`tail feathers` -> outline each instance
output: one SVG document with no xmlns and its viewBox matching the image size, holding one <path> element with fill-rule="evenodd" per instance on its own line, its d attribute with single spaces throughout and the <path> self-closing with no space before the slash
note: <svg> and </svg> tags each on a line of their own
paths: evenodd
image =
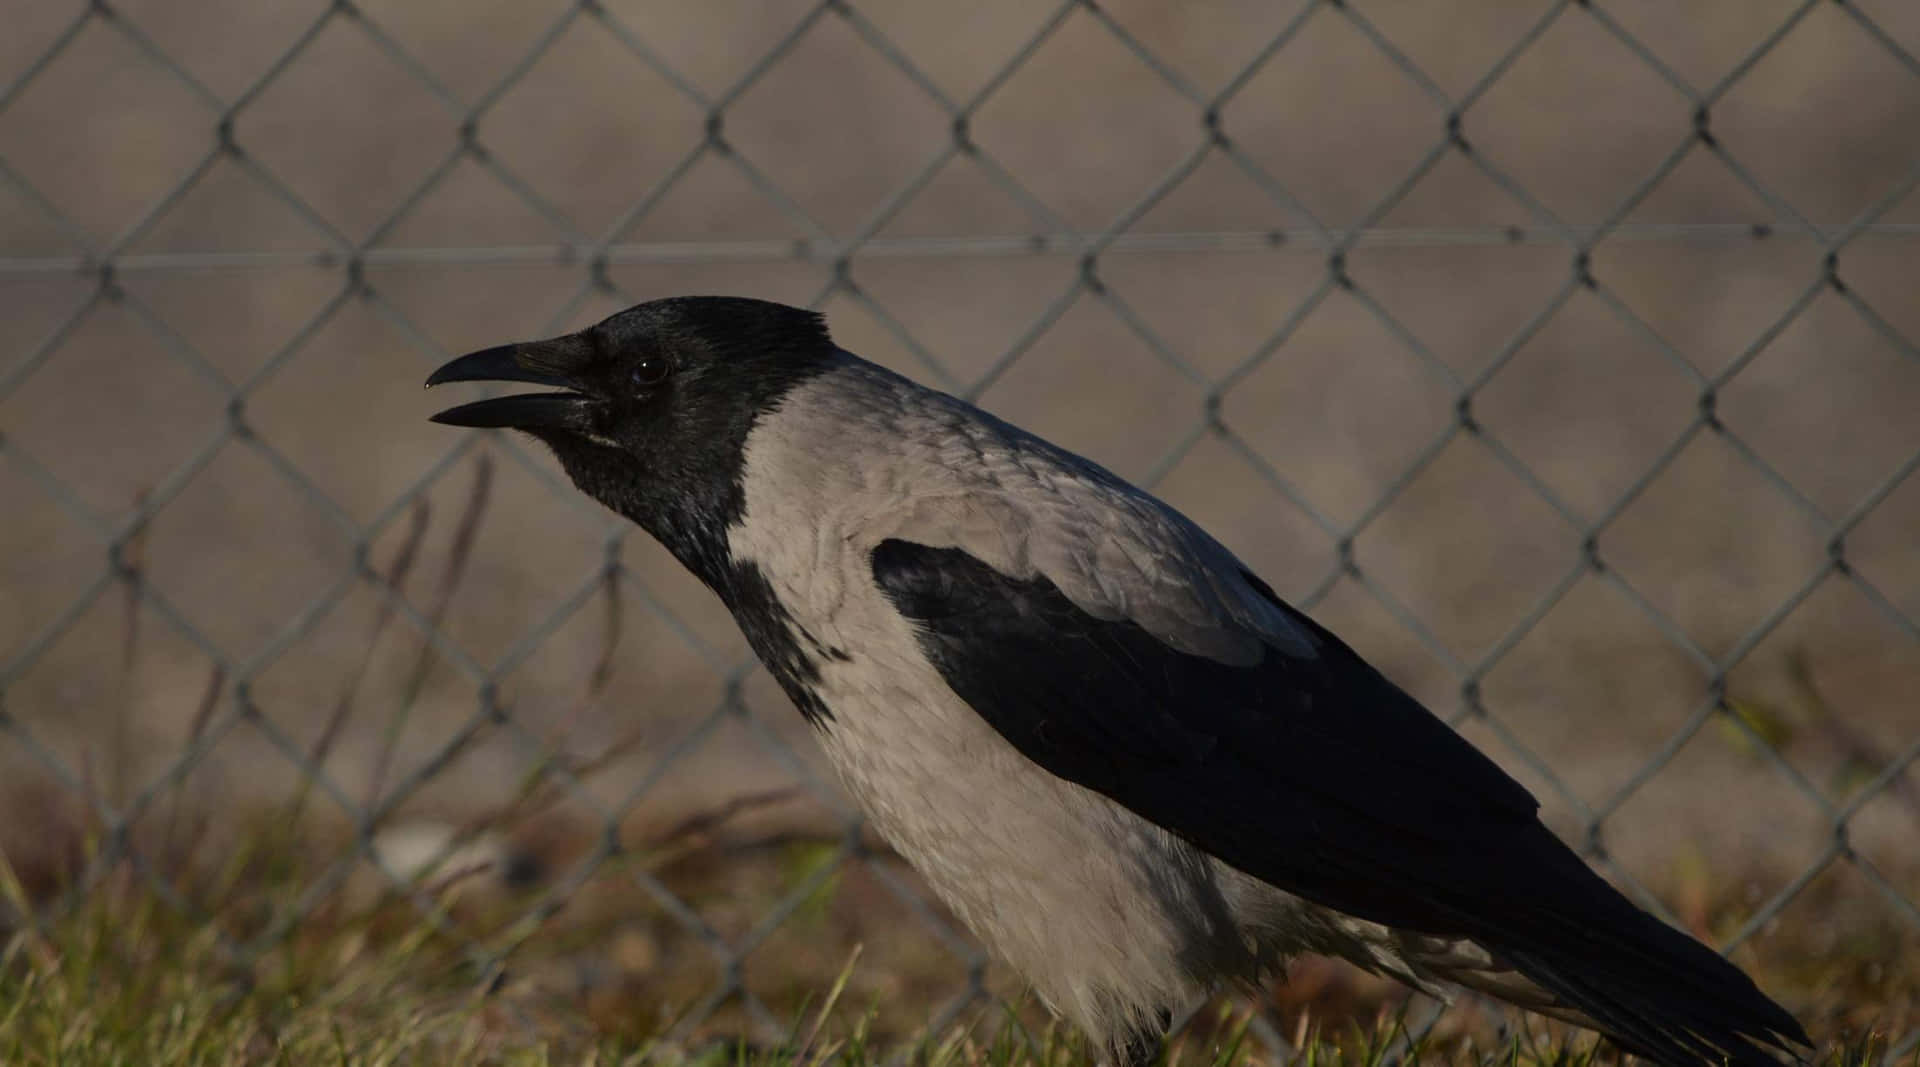
<svg viewBox="0 0 1920 1067">
<path fill-rule="evenodd" d="M 1724 1063 L 1737 1067 L 1778 1067 L 1783 1058 L 1799 1059 L 1795 1045 L 1811 1046 L 1807 1033 L 1792 1016 L 1762 993 L 1745 974 L 1705 946 L 1649 916 L 1621 898 L 1602 916 L 1589 913 L 1561 939 L 1495 948 L 1494 955 L 1583 1016 L 1624 1049 L 1666 1067 Z"/>
</svg>

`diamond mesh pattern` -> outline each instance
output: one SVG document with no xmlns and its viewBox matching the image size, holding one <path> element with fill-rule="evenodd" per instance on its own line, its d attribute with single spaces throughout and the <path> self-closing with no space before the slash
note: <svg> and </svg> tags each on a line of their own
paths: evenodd
<svg viewBox="0 0 1920 1067">
<path fill-rule="evenodd" d="M 1243 487 L 1255 530 L 1281 523 L 1300 534 L 1289 594 L 1304 606 L 1364 619 L 1418 688 L 1531 783 L 1606 872 L 1669 917 L 1647 874 L 1616 859 L 1609 833 L 1654 816 L 1632 804 L 1720 730 L 1750 753 L 1753 770 L 1824 830 L 1721 945 L 1740 947 L 1834 869 L 1851 870 L 1900 920 L 1920 926 L 1905 856 L 1855 847 L 1863 811 L 1912 802 L 1920 735 L 1910 714 L 1888 730 L 1832 726 L 1867 757 L 1847 789 L 1832 789 L 1742 693 L 1772 643 L 1837 595 L 1896 659 L 1920 652 L 1911 539 L 1868 536 L 1913 493 L 1920 442 L 1892 430 L 1843 455 L 1845 493 L 1736 413 L 1796 331 L 1850 331 L 1883 362 L 1818 365 L 1804 376 L 1911 376 L 1917 367 L 1909 284 L 1890 293 L 1856 279 L 1914 251 L 1920 163 L 1910 124 L 1889 124 L 1882 180 L 1843 218 L 1815 220 L 1836 199 L 1724 124 L 1775 59 L 1815 36 L 1844 34 L 1886 71 L 1883 91 L 1920 100 L 1913 20 L 1849 0 L 1788 4 L 1736 55 L 1704 64 L 1690 42 L 1649 35 L 1641 5 L 1607 2 L 1509 3 L 1502 28 L 1482 34 L 1470 78 L 1433 43 L 1362 3 L 1314 0 L 1201 64 L 1154 19 L 1080 0 L 1002 19 L 939 50 L 886 4 L 837 0 L 692 26 L 660 24 L 602 0 L 555 4 L 498 69 L 433 60 L 404 14 L 346 0 L 318 6 L 214 77 L 201 42 L 147 28 L 157 17 L 98 0 L 23 45 L 0 90 L 0 196 L 11 197 L 0 288 L 20 315 L 0 368 L 0 469 L 35 538 L 8 582 L 58 584 L 0 643 L 0 746 L 85 808 L 103 843 L 66 903 L 125 865 L 188 910 L 143 833 L 167 800 L 239 742 L 299 781 L 300 805 L 345 823 L 350 841 L 253 940 L 228 946 L 244 960 L 285 937 L 371 865 L 491 981 L 585 887 L 613 872 L 713 957 L 714 979 L 681 1020 L 690 1029 L 730 1001 L 768 1033 L 781 1026 L 748 977 L 756 952 L 846 868 L 858 867 L 954 954 L 960 971 L 935 1018 L 952 1019 L 986 990 L 986 962 L 904 875 L 876 857 L 727 626 L 521 442 L 500 435 L 433 436 L 372 488 L 341 488 L 335 453 L 387 432 L 381 418 L 341 428 L 324 382 L 355 349 L 409 360 L 399 382 L 489 334 L 417 311 L 419 277 L 536 277 L 486 299 L 552 309 L 512 328 L 548 333 L 675 287 L 676 270 L 746 286 L 766 267 L 773 295 L 830 308 L 911 373 L 995 408 L 1102 385 L 1085 375 L 1048 394 L 1049 344 L 1074 316 L 1095 316 L 1135 374 L 1176 398 L 1178 429 L 1128 473 L 1184 502 L 1195 467 Z M 628 822 L 684 783 L 675 774 L 722 749 L 793 779 L 830 826 L 827 860 L 728 929 L 635 857 Z M 594 837 L 498 931 L 478 937 L 373 842 L 441 781 L 535 767 L 538 789 Z M 1620 775 L 1575 780 L 1495 693 L 1507 665 L 1545 623 L 1599 596 L 1682 681 L 1660 689 L 1671 708 Z M 1567 35 L 1647 85 L 1672 135 L 1642 144 L 1597 214 L 1572 218 L 1540 184 L 1540 159 L 1509 164 L 1515 71 L 1560 61 Z M 1381 530 L 1465 456 L 1531 510 L 1552 551 L 1512 613 L 1460 636 Z M 93 49 L 113 48 L 170 102 L 154 137 L 182 161 L 120 221 L 87 188 L 50 187 L 33 158 L 58 146 L 5 125 Z M 1800 537 L 1813 554 L 1769 571 L 1770 603 L 1715 630 L 1664 591 L 1673 578 L 1631 544 L 1691 534 L 1660 523 L 1636 543 L 1631 528 L 1680 467 L 1716 455 L 1780 523 L 1744 538 Z M 1645 360 L 1667 418 L 1599 491 L 1545 448 L 1525 410 L 1499 393 L 1573 314 L 1587 315 Z M 650 170 L 626 178 L 630 205 L 605 219 L 583 217 L 502 110 L 566 72 L 573 40 L 617 53 L 650 95 L 590 108 L 668 114 L 685 136 L 647 146 Z M 1333 500 L 1255 400 L 1337 315 L 1365 319 L 1373 352 L 1361 380 L 1400 382 L 1423 417 L 1394 426 L 1357 507 Z M 93 632 L 119 602 L 133 627 L 212 677 L 176 747 L 154 755 L 84 719 L 85 744 L 61 742 L 34 680 L 62 647 L 110 663 L 115 643 Z M 1368 202 L 1352 217 L 1299 160 L 1340 146 L 1272 142 L 1275 112 L 1340 110 L 1342 100 L 1287 97 L 1269 85 L 1334 38 L 1406 100 L 1416 129 L 1388 181 L 1353 180 Z M 1078 106 L 1102 89 L 1044 81 L 1090 51 L 1184 123 L 1143 154 L 1159 169 L 1070 205 L 1031 160 L 1046 147 L 1004 132 L 1003 112 Z M 862 199 L 777 163 L 788 84 L 767 81 L 812 46 L 860 63 L 867 93 L 940 126 L 925 142 L 822 169 L 891 174 L 886 194 Z M 565 739 L 552 723 L 583 718 L 522 678 L 547 657 L 581 657 L 594 629 L 643 628 L 675 657 L 687 707 L 646 710 L 638 747 Z M 177 503 L 193 493 L 272 495 L 304 567 L 248 627 L 220 618 L 220 603 L 256 577 L 172 564 L 194 558 Z M 1634 256 L 1647 249 L 1786 262 L 1721 359 L 1650 306 Z M 1382 255 L 1527 255 L 1529 285 L 1509 330 L 1460 345 L 1429 308 L 1412 314 Z M 1252 345 L 1198 352 L 1135 263 L 1291 264 Z M 356 202 L 307 172 L 351 144 L 298 153 L 300 122 L 274 110 L 310 104 L 334 48 L 356 49 L 394 95 L 345 123 L 393 157 L 393 175 Z M 133 408 L 127 444 L 62 454 L 36 413 L 103 387 L 68 364 L 125 343 L 148 403 L 180 398 L 164 448 Z M 498 630 L 462 623 L 464 583 L 518 580 L 499 571 L 465 574 L 491 493 L 513 492 L 551 525 L 512 528 L 522 552 L 535 532 L 560 563 Z M 1006 325 L 983 352 L 925 339 L 927 316 L 890 310 L 889 281 L 928 262 L 970 272 L 1021 271 L 1018 299 L 968 312 Z M 332 676 L 352 678 L 334 716 L 279 711 L 262 693 L 356 604 L 373 613 L 375 639 Z M 299 290 L 229 343 L 216 290 L 198 328 L 179 327 L 178 292 L 238 278 Z M 406 697 L 378 728 L 346 720 L 381 642 L 417 649 Z M 912 214 L 928 192 L 961 171 L 1005 222 L 927 226 Z M 225 216 L 251 211 L 233 248 L 182 250 L 166 233 L 196 211 Z M 1402 223 L 1435 185 L 1496 205 L 1464 224 Z M 446 213 L 504 239 L 448 243 L 408 235 Z M 752 235 L 674 199 L 722 187 Z M 336 752 L 362 737 L 386 737 L 374 770 L 342 774 Z M 63 112 L 71 129 L 135 105 L 111 96 Z M 560 750 L 578 743 L 632 759 L 619 775 Z M 1179 199 L 1205 173 L 1206 189 L 1240 188 L 1213 212 Z M 100 488 L 137 467 L 134 499 Z M 402 117 L 440 138 L 381 132 Z M 1570 140 L 1609 104 L 1565 119 Z M 1647 209 L 1683 184 L 1681 213 Z M 408 572 L 445 560 L 439 587 Z M 1179 220 L 1225 216 L 1238 226 L 1182 227 Z M 254 478 L 217 488 L 241 457 Z M 464 515 L 440 546 L 438 513 Z M 483 749 L 504 762 L 461 772 Z M 1199 513 L 1242 514 L 1211 497 Z"/>
</svg>

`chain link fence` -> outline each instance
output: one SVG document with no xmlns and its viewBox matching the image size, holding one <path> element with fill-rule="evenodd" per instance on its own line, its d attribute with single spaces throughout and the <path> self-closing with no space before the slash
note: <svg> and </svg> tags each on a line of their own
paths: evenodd
<svg viewBox="0 0 1920 1067">
<path fill-rule="evenodd" d="M 1468 12 L 1334 0 L 1193 10 L 1085 2 L 939 10 L 884 0 L 670 8 L 587 0 L 457 16 L 375 2 L 161 9 L 108 1 L 22 10 L 0 57 L 0 500 L 1 846 L 51 917 L 128 872 L 184 914 L 203 916 L 184 845 L 265 821 L 298 828 L 312 859 L 259 923 L 220 932 L 235 960 L 254 961 L 361 893 L 406 900 L 489 986 L 512 975 L 531 945 L 592 930 L 560 985 L 626 966 L 678 1036 L 725 1025 L 764 1037 L 784 1032 L 791 986 L 818 992 L 855 942 L 869 945 L 854 984 L 940 1027 L 1009 985 L 858 823 L 722 613 L 645 540 L 594 508 L 523 440 L 425 427 L 424 371 L 464 349 L 572 328 L 641 298 L 732 290 L 826 308 L 842 343 L 1083 449 L 1176 502 L 1464 730 L 1539 794 L 1554 825 L 1646 905 L 1743 957 L 1780 959 L 1795 936 L 1877 939 L 1888 970 L 1920 931 L 1920 624 L 1920 316 L 1920 18 L 1896 0 L 1723 5 L 1711 12 L 1611 0 L 1485 3 Z M 1819 1034 L 1870 1023 L 1805 991 L 1782 991 Z M 499 887 L 483 919 L 446 890 L 476 877 Z M 1891 1021 L 1890 1060 L 1920 1044 L 1912 1015 Z"/>
</svg>

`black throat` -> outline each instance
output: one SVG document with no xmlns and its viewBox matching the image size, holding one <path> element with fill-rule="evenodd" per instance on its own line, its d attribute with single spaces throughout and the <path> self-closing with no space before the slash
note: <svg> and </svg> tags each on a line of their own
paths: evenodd
<svg viewBox="0 0 1920 1067">
<path fill-rule="evenodd" d="M 724 395 L 714 382 L 692 381 L 663 409 L 640 417 L 620 447 L 568 433 L 539 433 L 578 488 L 644 529 L 725 602 L 757 656 L 810 722 L 822 726 L 832 717 L 816 693 L 823 661 L 848 658 L 842 650 L 828 647 L 795 620 L 756 563 L 733 559 L 728 533 L 745 515 L 746 446 L 753 429 L 792 388 L 832 367 L 832 358 L 782 361 L 771 373 L 731 376 Z"/>
<path fill-rule="evenodd" d="M 817 349 L 737 352 L 692 369 L 674 381 L 671 394 L 617 415 L 611 436 L 617 445 L 566 432 L 534 432 L 551 448 L 577 487 L 643 528 L 731 606 L 733 596 L 728 531 L 743 518 L 745 507 L 746 446 L 754 429 L 795 388 L 831 369 L 842 355 L 825 342 Z"/>
<path fill-rule="evenodd" d="M 570 435 L 542 436 L 577 487 L 604 505 L 637 525 L 663 545 L 678 561 L 724 599 L 728 596 L 726 581 L 731 562 L 726 533 L 743 512 L 744 496 L 738 469 L 672 463 L 672 475 L 640 474 L 633 458 L 623 450 Z"/>
</svg>

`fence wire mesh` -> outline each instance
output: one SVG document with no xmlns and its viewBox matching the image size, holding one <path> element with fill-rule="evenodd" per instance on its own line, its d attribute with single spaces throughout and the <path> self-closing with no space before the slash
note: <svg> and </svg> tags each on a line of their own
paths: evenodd
<svg viewBox="0 0 1920 1067">
<path fill-rule="evenodd" d="M 665 293 L 724 288 L 827 308 L 845 344 L 1090 451 L 1193 513 L 1521 776 L 1586 855 L 1645 904 L 1736 953 L 1796 927 L 1884 921 L 1892 954 L 1915 938 L 1920 581 L 1915 240 L 1920 234 L 1920 19 L 1896 0 L 1729 5 L 1710 15 L 1617 0 L 1488 3 L 1469 13 L 1337 0 L 1190 11 L 1076 1 L 941 13 L 884 0 L 663 10 L 603 0 L 534 5 L 459 21 L 398 3 L 153 8 L 106 1 L 26 10 L 0 58 L 0 292 L 7 308 L 0 399 L 6 618 L 0 620 L 0 731 L 10 863 L 49 869 L 39 923 L 129 872 L 180 911 L 201 917 L 177 831 L 268 818 L 302 828 L 316 859 L 257 924 L 215 927 L 236 961 L 257 960 L 371 884 L 444 934 L 483 986 L 500 983 L 534 940 L 594 930 L 567 981 L 584 986 L 607 954 L 680 975 L 667 1030 L 782 1033 L 789 1008 L 768 958 L 828 957 L 874 938 L 860 981 L 941 1026 L 1000 990 L 984 957 L 861 828 L 725 620 L 640 537 L 591 506 L 523 441 L 422 427 L 421 372 L 466 348 L 560 330 Z M 449 885 L 478 876 L 507 888 L 484 919 L 450 900 Z M 1707 925 L 1688 885 L 1744 892 L 1736 918 Z M 46 859 L 67 824 L 89 826 L 94 848 Z M 1890 1059 L 1920 1046 L 1920 1019 L 1891 1036 Z"/>
</svg>

